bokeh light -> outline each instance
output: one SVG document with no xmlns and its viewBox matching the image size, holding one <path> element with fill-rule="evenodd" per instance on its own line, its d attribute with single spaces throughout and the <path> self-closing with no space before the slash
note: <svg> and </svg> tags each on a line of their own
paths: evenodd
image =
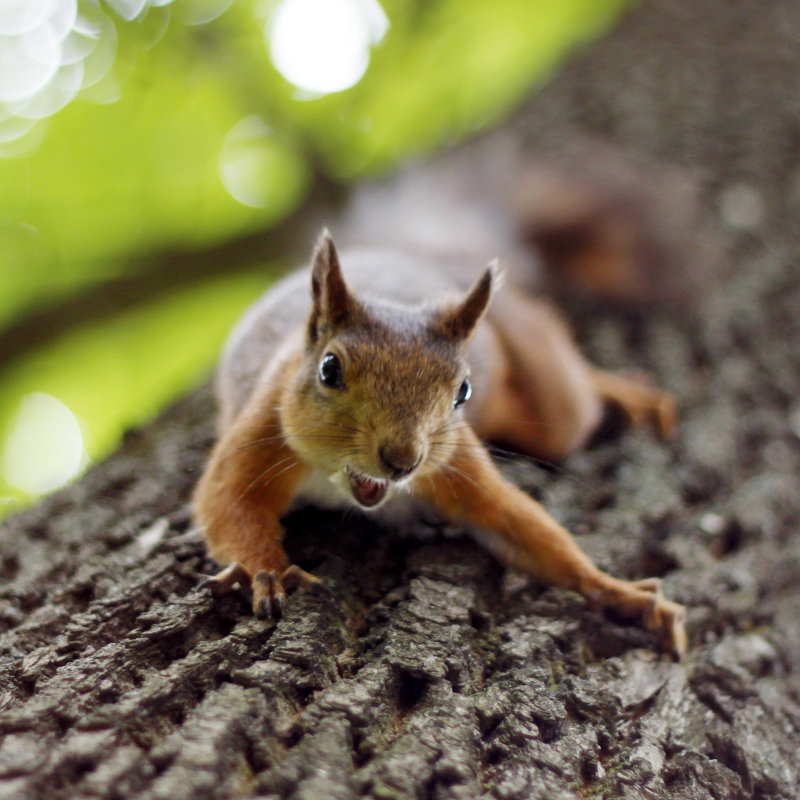
<svg viewBox="0 0 800 800">
<path fill-rule="evenodd" d="M 86 457 L 80 424 L 68 407 L 56 398 L 42 392 L 35 392 L 27 395 L 22 399 L 19 410 L 3 448 L 0 470 L 5 481 L 13 487 L 31 495 L 39 495 L 61 487 L 79 473 Z"/>
<path fill-rule="evenodd" d="M 276 149 L 272 136 L 272 131 L 263 119 L 256 115 L 250 115 L 239 122 L 231 129 L 225 138 L 220 155 L 219 169 L 222 182 L 228 192 L 237 200 L 245 205 L 258 208 L 268 207 L 272 190 L 272 177 L 277 166 L 276 161 L 280 156 Z"/>
<path fill-rule="evenodd" d="M 282 0 L 271 16 L 266 33 L 272 61 L 282 76 L 309 97 L 315 97 L 349 88 L 360 80 L 368 66 L 372 47 L 381 41 L 389 27 L 389 22 L 380 5 L 374 0 Z"/>
<path fill-rule="evenodd" d="M 19 146 L 19 141 L 36 133 L 35 121 L 47 118 L 63 108 L 83 90 L 95 85 L 107 76 L 113 64 L 117 46 L 116 28 L 112 19 L 98 4 L 83 0 L 4 0 L 0 5 L 0 156 L 18 155 L 29 148 Z M 166 5 L 174 0 L 107 0 L 107 5 L 123 20 L 130 21 L 143 15 L 149 7 Z"/>
</svg>

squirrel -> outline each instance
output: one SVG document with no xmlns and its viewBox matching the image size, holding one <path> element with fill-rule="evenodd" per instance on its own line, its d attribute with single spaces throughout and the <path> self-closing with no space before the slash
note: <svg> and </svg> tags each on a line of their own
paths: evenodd
<svg viewBox="0 0 800 800">
<path fill-rule="evenodd" d="M 605 194 L 548 164 L 499 169 L 496 148 L 487 157 L 446 159 L 365 189 L 344 216 L 341 254 L 326 228 L 318 238 L 309 267 L 282 279 L 246 312 L 227 343 L 218 372 L 219 437 L 194 495 L 195 518 L 204 531 L 209 553 L 225 569 L 205 582 L 215 595 L 239 588 L 250 598 L 256 616 L 280 615 L 287 591 L 324 586 L 321 579 L 290 563 L 284 549 L 281 516 L 300 503 L 356 508 L 390 518 L 423 505 L 470 532 L 500 560 L 546 584 L 578 591 L 592 604 L 638 621 L 678 658 L 686 652 L 685 608 L 663 596 L 658 579 L 620 580 L 599 570 L 565 529 L 536 500 L 501 476 L 482 440 L 500 441 L 535 457 L 556 461 L 587 442 L 599 425 L 605 403 L 615 404 L 633 426 L 649 426 L 665 440 L 676 430 L 676 407 L 672 396 L 644 382 L 593 367 L 582 357 L 554 306 L 531 290 L 531 277 L 560 252 L 563 271 L 598 294 L 626 299 L 647 295 L 635 259 L 669 263 L 679 248 L 676 235 L 661 241 L 649 231 L 665 214 L 663 204 L 634 169 L 610 158 L 615 186 Z M 502 250 L 503 271 L 495 259 L 470 283 L 470 269 Z M 608 187 L 607 178 L 594 176 L 597 185 Z M 465 175 L 477 191 L 465 192 Z"/>
</svg>

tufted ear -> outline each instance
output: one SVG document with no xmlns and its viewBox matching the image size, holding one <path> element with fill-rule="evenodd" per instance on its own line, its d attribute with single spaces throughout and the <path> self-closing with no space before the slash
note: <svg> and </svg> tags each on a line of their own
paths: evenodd
<svg viewBox="0 0 800 800">
<path fill-rule="evenodd" d="M 445 338 L 457 341 L 465 341 L 469 338 L 488 307 L 493 288 L 497 282 L 499 273 L 498 261 L 496 259 L 491 262 L 486 270 L 461 302 L 457 305 L 446 308 L 439 317 L 436 323 L 436 331 Z"/>
<path fill-rule="evenodd" d="M 344 321 L 354 306 L 354 301 L 343 278 L 336 249 L 329 231 L 326 227 L 321 233 L 316 245 L 312 262 L 312 308 L 308 324 L 308 335 L 311 342 L 316 341 L 323 326 L 336 326 Z"/>
</svg>

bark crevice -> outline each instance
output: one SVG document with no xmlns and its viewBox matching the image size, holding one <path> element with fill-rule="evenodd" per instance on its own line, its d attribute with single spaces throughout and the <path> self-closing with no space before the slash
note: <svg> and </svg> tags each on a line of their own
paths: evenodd
<svg viewBox="0 0 800 800">
<path fill-rule="evenodd" d="M 610 368 L 644 367 L 678 395 L 683 412 L 680 436 L 669 446 L 610 424 L 593 445 L 554 471 L 503 458 L 502 470 L 538 496 L 604 569 L 625 577 L 661 575 L 668 594 L 688 606 L 692 648 L 684 664 L 654 654 L 648 633 L 592 611 L 579 597 L 504 572 L 482 549 L 454 531 L 385 531 L 357 518 L 303 511 L 290 518 L 287 545 L 293 561 L 329 580 L 332 595 L 295 594 L 279 623 L 253 619 L 244 600 L 231 595 L 214 602 L 197 577 L 214 571 L 191 527 L 187 504 L 213 437 L 213 405 L 206 387 L 182 400 L 149 426 L 126 436 L 119 451 L 72 486 L 3 523 L 0 537 L 0 798 L 287 798 L 333 800 L 365 797 L 522 800 L 583 798 L 795 798 L 800 788 L 800 499 L 796 484 L 800 469 L 800 305 L 797 153 L 800 15 L 793 0 L 729 4 L 683 0 L 668 4 L 642 2 L 608 38 L 590 47 L 507 124 L 538 152 L 562 149 L 565 140 L 601 136 L 640 156 L 678 164 L 698 179 L 711 224 L 726 235 L 730 247 L 724 278 L 701 299 L 699 319 L 690 324 L 669 312 L 636 318 L 595 309 L 573 317 L 583 345 L 596 361 Z"/>
</svg>

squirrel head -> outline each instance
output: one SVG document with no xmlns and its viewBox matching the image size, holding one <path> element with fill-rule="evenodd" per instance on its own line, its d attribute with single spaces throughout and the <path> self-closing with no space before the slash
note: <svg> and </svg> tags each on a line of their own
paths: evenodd
<svg viewBox="0 0 800 800">
<path fill-rule="evenodd" d="M 334 243 L 326 229 L 321 236 L 314 252 L 312 270 L 312 307 L 307 323 L 305 349 L 293 381 L 286 387 L 281 404 L 281 422 L 288 444 L 310 465 L 326 471 L 333 482 L 358 505 L 365 508 L 377 507 L 392 495 L 446 465 L 454 449 L 462 419 L 461 408 L 472 392 L 464 348 L 488 306 L 496 269 L 493 263 L 464 297 L 437 305 L 408 306 L 386 301 L 366 301 L 355 296 L 345 282 Z"/>
</svg>

